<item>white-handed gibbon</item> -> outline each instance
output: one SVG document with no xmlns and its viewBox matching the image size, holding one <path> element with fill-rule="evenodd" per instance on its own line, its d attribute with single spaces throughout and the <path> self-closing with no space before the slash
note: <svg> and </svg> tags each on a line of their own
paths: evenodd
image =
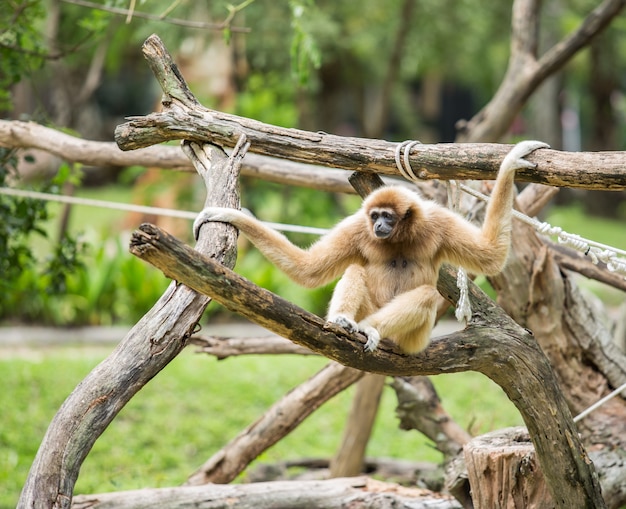
<svg viewBox="0 0 626 509">
<path fill-rule="evenodd" d="M 367 338 L 365 349 L 373 352 L 382 338 L 390 338 L 409 354 L 419 352 L 427 346 L 436 317 L 438 294 L 436 286 L 440 266 L 445 262 L 462 267 L 475 274 L 492 275 L 502 271 L 509 251 L 515 172 L 518 168 L 536 166 L 523 158 L 535 150 L 549 146 L 541 142 L 525 141 L 516 145 L 502 162 L 481 229 L 450 210 L 434 202 L 426 200 L 406 188 L 398 186 L 385 186 L 370 194 L 356 213 L 344 219 L 306 251 L 296 246 L 285 237 L 240 210 L 210 207 L 204 209 L 193 222 L 196 239 L 204 222 L 225 222 L 233 225 L 246 235 L 267 258 L 296 282 L 309 288 L 323 285 L 343 275 L 335 288 L 329 307 L 328 320 L 352 331 L 361 331 Z"/>
</svg>

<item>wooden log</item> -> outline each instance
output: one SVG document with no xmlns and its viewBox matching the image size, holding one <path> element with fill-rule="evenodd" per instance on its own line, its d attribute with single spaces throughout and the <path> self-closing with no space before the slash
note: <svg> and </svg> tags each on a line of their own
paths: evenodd
<svg viewBox="0 0 626 509">
<path fill-rule="evenodd" d="M 278 401 L 260 418 L 241 432 L 224 447 L 205 462 L 187 481 L 188 486 L 209 483 L 229 483 L 240 473 L 260 454 L 288 434 L 321 405 L 335 395 L 351 385 L 363 376 L 363 372 L 331 362 L 307 381 L 285 395 Z"/>
<path fill-rule="evenodd" d="M 381 509 L 460 509 L 461 507 L 452 497 L 434 493 L 428 490 L 402 487 L 396 484 L 382 482 L 362 477 L 356 478 L 342 478 L 320 481 L 279 481 L 248 484 L 189 486 L 169 488 L 149 489 L 76 496 L 71 509 L 186 509 L 192 507 L 199 509 L 235 508 L 240 509 L 273 509 L 278 508 L 301 509 L 343 509 L 348 507 L 359 508 L 367 507 Z"/>
<path fill-rule="evenodd" d="M 547 486 L 527 430 L 521 427 L 500 430 L 474 438 L 464 446 L 463 453 L 467 469 L 473 502 L 475 509 L 553 509 L 555 505 Z"/>
<path fill-rule="evenodd" d="M 330 464 L 330 472 L 332 477 L 358 476 L 363 472 L 365 453 L 373 428 L 386 378 L 384 375 L 368 374 L 358 382 L 349 415 L 345 426 L 342 440 L 340 446 Z"/>
<path fill-rule="evenodd" d="M 199 352 L 214 356 L 219 360 L 225 359 L 231 356 L 246 355 L 263 355 L 267 354 L 272 355 L 281 354 L 318 355 L 309 349 L 299 346 L 288 340 L 277 335 L 259 337 L 231 338 L 208 336 L 196 334 L 190 338 L 189 343 L 200 347 Z"/>
</svg>

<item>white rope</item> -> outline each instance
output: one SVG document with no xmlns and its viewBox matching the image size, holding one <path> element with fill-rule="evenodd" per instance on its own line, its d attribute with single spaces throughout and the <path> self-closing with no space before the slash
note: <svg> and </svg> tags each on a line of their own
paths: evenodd
<svg viewBox="0 0 626 509">
<path fill-rule="evenodd" d="M 617 255 L 626 256 L 626 251 L 591 240 L 582 237 L 576 234 L 572 234 L 564 231 L 559 227 L 555 227 L 546 222 L 542 222 L 536 219 L 525 215 L 518 211 L 513 210 L 513 216 L 517 219 L 533 227 L 541 234 L 552 236 L 556 236 L 559 243 L 572 248 L 590 257 L 592 263 L 597 264 L 601 261 L 606 264 L 608 271 L 618 273 L 626 277 L 626 259 L 620 257 Z M 460 186 L 463 191 L 483 201 L 488 202 L 489 197 L 465 185 L 461 184 Z"/>
<path fill-rule="evenodd" d="M 194 220 L 199 214 L 195 212 L 123 203 L 52 194 L 4 187 L 0 187 L 0 194 L 51 201 L 75 205 L 80 205 L 97 207 L 132 212 Z M 278 223 L 264 222 L 268 227 L 281 231 L 302 233 L 316 235 L 322 235 L 328 232 L 328 229 Z"/>
<path fill-rule="evenodd" d="M 411 149 L 416 145 L 422 143 L 418 141 L 407 140 L 397 145 L 395 152 L 395 160 L 397 167 L 400 172 L 406 179 L 411 181 L 420 180 L 418 176 L 414 172 L 411 166 L 409 158 Z M 402 151 L 404 148 L 404 154 L 402 157 Z"/>
<path fill-rule="evenodd" d="M 619 394 L 626 389 L 626 383 L 625 383 L 606 396 L 595 403 L 575 417 L 573 420 L 576 424 L 578 422 L 588 415 L 594 411 L 599 407 L 611 399 Z"/>
</svg>

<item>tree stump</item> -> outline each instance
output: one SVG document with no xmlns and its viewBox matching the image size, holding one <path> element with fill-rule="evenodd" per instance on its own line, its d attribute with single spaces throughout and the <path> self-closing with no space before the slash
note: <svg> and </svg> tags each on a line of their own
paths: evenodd
<svg viewBox="0 0 626 509">
<path fill-rule="evenodd" d="M 527 430 L 523 426 L 501 430 L 474 438 L 464 446 L 464 454 L 474 507 L 478 509 L 553 509 L 555 505 L 548 489 Z"/>
</svg>

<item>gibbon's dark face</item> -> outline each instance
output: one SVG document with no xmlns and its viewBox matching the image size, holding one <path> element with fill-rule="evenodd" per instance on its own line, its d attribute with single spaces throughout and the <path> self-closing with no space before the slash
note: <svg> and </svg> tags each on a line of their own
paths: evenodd
<svg viewBox="0 0 626 509">
<path fill-rule="evenodd" d="M 388 239 L 393 232 L 398 220 L 398 217 L 394 210 L 389 208 L 371 208 L 369 215 L 373 232 L 376 237 L 380 239 Z"/>
</svg>

